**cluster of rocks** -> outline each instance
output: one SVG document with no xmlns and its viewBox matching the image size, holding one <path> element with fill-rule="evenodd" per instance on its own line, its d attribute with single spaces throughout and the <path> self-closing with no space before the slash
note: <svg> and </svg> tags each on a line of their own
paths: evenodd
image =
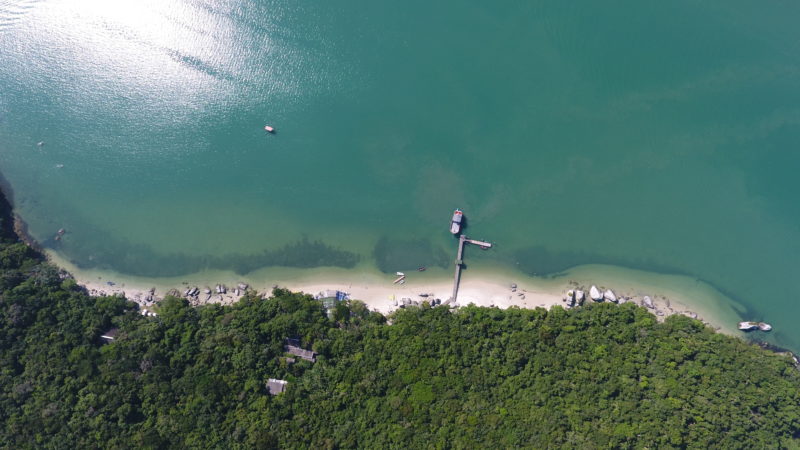
<svg viewBox="0 0 800 450">
<path fill-rule="evenodd" d="M 418 306 L 419 302 L 418 301 L 414 301 L 407 297 L 404 297 L 399 300 L 395 299 L 394 302 L 394 306 L 401 308 L 404 308 L 408 306 Z"/>
<path fill-rule="evenodd" d="M 399 300 L 395 299 L 393 303 L 395 307 L 402 308 L 413 306 L 420 306 L 421 302 L 407 297 L 404 297 Z M 443 303 L 441 299 L 437 298 L 431 299 L 427 299 L 433 294 L 420 294 L 420 297 L 426 298 L 422 302 L 428 302 L 430 306 L 438 306 L 443 304 L 448 305 L 449 301 Z"/>
<path fill-rule="evenodd" d="M 671 308 L 669 300 L 665 300 L 665 309 L 660 309 L 649 295 L 643 295 L 638 301 L 633 298 L 615 294 L 613 290 L 599 287 L 595 285 L 591 286 L 588 291 L 588 296 L 585 291 L 577 287 L 577 283 L 573 283 L 576 287 L 577 288 L 568 290 L 562 301 L 566 303 L 567 308 L 581 306 L 587 298 L 595 302 L 609 302 L 621 304 L 628 302 L 632 302 L 651 310 L 656 316 L 663 317 L 669 314 L 677 313 L 682 314 L 693 319 L 701 320 L 696 313 L 689 311 L 676 311 Z"/>
<path fill-rule="evenodd" d="M 587 298 L 595 302 L 608 302 L 621 304 L 634 301 L 631 297 L 619 296 L 611 289 L 601 288 L 592 284 L 588 291 L 588 297 L 586 292 L 581 289 L 572 289 L 568 290 L 566 296 L 562 299 L 568 307 L 582 306 Z M 644 295 L 640 303 L 641 305 L 649 309 L 656 309 L 651 297 Z M 659 311 L 663 316 L 663 312 Z"/>
<path fill-rule="evenodd" d="M 195 287 L 190 287 L 184 292 L 184 296 L 188 298 L 189 297 L 196 297 L 198 296 L 200 291 L 199 288 Z"/>
<path fill-rule="evenodd" d="M 155 293 L 157 288 L 153 287 L 147 292 L 147 293 L 144 298 L 145 303 L 146 302 L 152 302 L 156 301 Z"/>
<path fill-rule="evenodd" d="M 213 290 L 206 286 L 202 291 L 203 296 L 201 299 L 201 289 L 196 286 L 187 287 L 182 293 L 174 289 L 168 292 L 168 295 L 177 296 L 182 296 L 188 299 L 192 305 L 197 305 L 210 302 L 224 303 L 226 298 L 225 295 L 229 293 L 229 289 L 225 284 L 217 284 Z M 235 298 L 242 297 L 249 287 L 248 283 L 240 282 L 230 293 Z"/>
<path fill-rule="evenodd" d="M 584 290 L 573 290 L 571 289 L 567 291 L 567 296 L 562 299 L 566 304 L 567 307 L 570 308 L 583 305 L 585 301 L 586 297 Z"/>
<path fill-rule="evenodd" d="M 515 283 L 511 283 L 510 288 L 510 289 L 512 293 L 517 293 L 518 297 L 519 297 L 524 300 L 525 298 L 525 293 L 524 289 L 523 292 L 517 292 L 517 286 Z M 510 296 L 509 299 L 511 298 Z"/>
<path fill-rule="evenodd" d="M 624 303 L 629 299 L 622 297 L 618 298 L 616 294 L 610 289 L 601 290 L 596 287 L 598 286 L 592 285 L 589 291 L 589 295 L 592 300 L 596 302 L 601 302 L 608 301 L 614 303 Z"/>
</svg>

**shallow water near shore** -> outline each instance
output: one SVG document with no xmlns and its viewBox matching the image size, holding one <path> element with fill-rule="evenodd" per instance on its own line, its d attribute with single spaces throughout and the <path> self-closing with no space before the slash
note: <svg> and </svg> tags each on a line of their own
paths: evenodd
<svg viewBox="0 0 800 450">
<path fill-rule="evenodd" d="M 270 267 L 336 267 L 354 272 L 412 270 L 421 265 L 449 273 L 456 246 L 446 227 L 454 207 L 464 208 L 469 221 L 466 234 L 498 243 L 491 251 L 468 250 L 468 272 L 494 268 L 544 276 L 588 264 L 614 265 L 652 273 L 684 275 L 673 280 L 676 289 L 690 289 L 690 279 L 713 286 L 743 319 L 769 321 L 776 330 L 767 339 L 800 350 L 800 330 L 792 325 L 800 310 L 791 283 L 800 278 L 800 212 L 797 208 L 800 124 L 798 5 L 715 0 L 703 3 L 680 1 L 657 5 L 626 1 L 611 7 L 587 1 L 511 4 L 407 2 L 395 5 L 356 1 L 339 4 L 268 1 L 10 1 L 0 2 L 0 169 L 14 188 L 14 204 L 35 239 L 86 271 L 101 269 L 146 279 L 226 271 L 248 277 Z M 266 123 L 276 126 L 275 135 L 262 130 Z M 598 278 L 611 275 L 591 265 Z"/>
</svg>

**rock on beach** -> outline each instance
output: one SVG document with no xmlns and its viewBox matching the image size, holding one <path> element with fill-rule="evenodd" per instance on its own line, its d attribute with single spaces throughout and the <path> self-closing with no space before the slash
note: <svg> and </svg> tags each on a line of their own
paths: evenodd
<svg viewBox="0 0 800 450">
<path fill-rule="evenodd" d="M 592 300 L 598 302 L 602 302 L 603 300 L 603 296 L 595 285 L 592 285 L 590 289 L 589 294 Z"/>
</svg>

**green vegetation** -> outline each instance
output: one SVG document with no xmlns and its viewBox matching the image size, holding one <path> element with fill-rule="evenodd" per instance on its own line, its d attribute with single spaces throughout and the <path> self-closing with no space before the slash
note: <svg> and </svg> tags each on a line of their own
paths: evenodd
<svg viewBox="0 0 800 450">
<path fill-rule="evenodd" d="M 776 447 L 794 444 L 800 422 L 800 375 L 789 359 L 707 329 L 698 321 L 675 315 L 661 325 L 645 310 L 632 305 L 599 304 L 576 310 L 505 310 L 471 307 L 452 312 L 444 308 L 410 308 L 393 315 L 391 325 L 357 301 L 337 307 L 330 320 L 319 303 L 305 296 L 278 289 L 269 300 L 250 295 L 236 305 L 193 308 L 181 299 L 169 298 L 162 303 L 159 317 L 141 317 L 132 303 L 117 297 L 90 298 L 23 244 L 6 237 L 0 253 L 0 445 L 6 448 L 346 448 L 357 447 L 462 448 L 559 447 L 584 448 Z M 297 336 L 304 346 L 319 353 L 317 361 L 287 364 L 283 348 L 286 336 Z M 289 380 L 286 393 L 269 396 L 265 384 L 269 377 Z M 98 337 L 111 326 L 121 331 L 113 343 L 103 345 Z"/>
</svg>

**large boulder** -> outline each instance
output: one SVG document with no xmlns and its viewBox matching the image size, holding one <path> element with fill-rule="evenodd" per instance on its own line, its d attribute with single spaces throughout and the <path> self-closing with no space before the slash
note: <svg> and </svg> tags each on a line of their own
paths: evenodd
<svg viewBox="0 0 800 450">
<path fill-rule="evenodd" d="M 608 289 L 603 294 L 603 298 L 608 301 L 616 303 L 618 301 L 616 296 L 612 290 Z"/>
<path fill-rule="evenodd" d="M 565 297 L 562 299 L 565 303 L 566 301 L 566 306 L 569 308 L 574 306 L 575 302 L 574 295 L 574 291 L 572 290 L 568 290 Z"/>
<path fill-rule="evenodd" d="M 592 285 L 589 292 L 590 296 L 592 300 L 598 302 L 602 302 L 603 300 L 603 295 L 598 289 L 595 285 Z"/>
<path fill-rule="evenodd" d="M 580 290 L 576 290 L 574 298 L 575 298 L 575 303 L 578 305 L 582 305 L 585 299 L 585 295 L 584 291 Z"/>
<path fill-rule="evenodd" d="M 642 306 L 644 306 L 650 309 L 654 309 L 655 308 L 654 304 L 652 300 L 649 296 L 644 296 L 642 302 Z"/>
</svg>

